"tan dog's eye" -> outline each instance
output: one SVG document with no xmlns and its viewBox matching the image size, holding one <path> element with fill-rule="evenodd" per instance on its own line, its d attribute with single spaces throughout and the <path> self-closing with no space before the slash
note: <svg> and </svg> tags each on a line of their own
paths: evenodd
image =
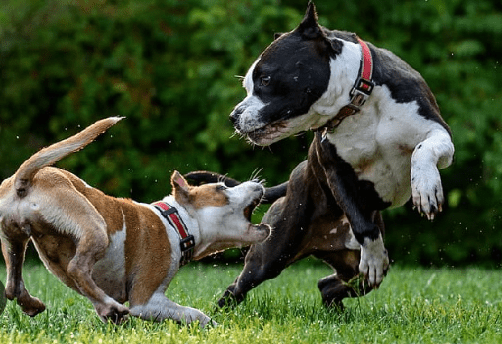
<svg viewBox="0 0 502 344">
<path fill-rule="evenodd" d="M 221 191 L 226 189 L 228 188 L 224 185 L 217 185 L 216 188 L 217 191 Z"/>
</svg>

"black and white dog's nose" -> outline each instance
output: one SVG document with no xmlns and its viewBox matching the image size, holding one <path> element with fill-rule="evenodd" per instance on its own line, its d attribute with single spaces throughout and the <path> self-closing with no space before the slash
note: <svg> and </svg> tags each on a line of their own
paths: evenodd
<svg viewBox="0 0 502 344">
<path fill-rule="evenodd" d="M 238 106 L 239 107 L 234 108 L 234 109 L 230 115 L 229 118 L 235 128 L 238 129 L 238 124 L 240 116 L 243 112 L 244 111 L 243 108 Z"/>
</svg>

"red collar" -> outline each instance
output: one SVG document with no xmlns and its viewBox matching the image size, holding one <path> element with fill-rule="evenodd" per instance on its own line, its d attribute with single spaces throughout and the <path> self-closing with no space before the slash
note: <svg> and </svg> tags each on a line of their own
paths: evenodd
<svg viewBox="0 0 502 344">
<path fill-rule="evenodd" d="M 179 215 L 177 209 L 171 206 L 165 202 L 160 201 L 158 202 L 152 203 L 168 221 L 172 227 L 176 229 L 180 237 L 180 246 L 182 255 L 180 259 L 180 265 L 184 265 L 192 259 L 195 243 L 194 237 L 189 233 L 188 229 Z"/>
<path fill-rule="evenodd" d="M 361 66 L 359 67 L 360 75 L 359 81 L 364 81 L 358 85 L 357 81 L 355 88 L 357 87 L 365 91 L 367 95 L 370 95 L 373 88 L 375 86 L 371 80 L 371 78 L 373 75 L 373 60 L 371 56 L 371 52 L 366 43 L 361 39 L 357 36 L 357 40 L 361 46 L 362 55 L 361 60 Z"/>
<path fill-rule="evenodd" d="M 359 111 L 373 91 L 374 83 L 372 80 L 373 70 L 373 61 L 370 49 L 364 41 L 357 37 L 362 52 L 358 77 L 353 87 L 350 92 L 350 103 L 347 105 L 341 108 L 337 115 L 326 123 L 323 127 L 319 128 L 323 131 L 322 135 L 324 140 L 327 132 L 332 132 L 345 118 L 355 114 Z"/>
</svg>

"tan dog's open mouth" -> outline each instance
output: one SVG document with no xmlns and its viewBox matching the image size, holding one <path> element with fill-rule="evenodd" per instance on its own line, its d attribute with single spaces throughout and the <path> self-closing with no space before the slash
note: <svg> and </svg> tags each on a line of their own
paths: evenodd
<svg viewBox="0 0 502 344">
<path fill-rule="evenodd" d="M 253 202 L 244 209 L 244 217 L 250 222 L 251 222 L 251 218 L 254 211 L 261 202 L 262 195 L 261 197 L 256 198 Z"/>
</svg>

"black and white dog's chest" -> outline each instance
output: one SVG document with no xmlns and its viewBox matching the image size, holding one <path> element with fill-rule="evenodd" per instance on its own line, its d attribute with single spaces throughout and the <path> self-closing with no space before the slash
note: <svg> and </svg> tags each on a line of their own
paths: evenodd
<svg viewBox="0 0 502 344">
<path fill-rule="evenodd" d="M 340 110 L 349 103 L 351 90 L 358 75 L 361 58 L 361 48 L 354 37 L 346 33 L 324 30 L 329 44 L 310 40 L 295 30 L 274 42 L 251 67 L 243 83 L 249 95 L 232 111 L 231 118 L 237 131 L 246 136 L 253 142 L 262 145 L 268 145 L 298 132 L 321 127 L 336 116 Z M 355 173 L 360 180 L 372 182 L 377 193 L 384 202 L 396 207 L 404 204 L 411 196 L 411 158 L 416 146 L 429 138 L 436 144 L 441 144 L 448 152 L 443 165 L 449 165 L 453 151 L 449 129 L 440 116 L 434 97 L 419 74 L 403 61 L 388 51 L 369 45 L 373 59 L 374 90 L 358 113 L 344 119 L 326 138 L 336 147 L 337 155 L 353 167 Z M 294 54 L 294 46 L 298 52 Z"/>
<path fill-rule="evenodd" d="M 410 198 L 411 192 L 410 184 L 411 157 L 415 147 L 426 138 L 429 132 L 436 130 L 440 132 L 445 129 L 436 122 L 428 120 L 419 114 L 419 105 L 414 101 L 407 103 L 398 103 L 392 97 L 388 88 L 384 85 L 375 87 L 374 98 L 369 100 L 363 111 L 345 119 L 333 132 L 327 134 L 327 140 L 334 145 L 340 158 L 350 164 L 359 179 L 372 182 L 377 193 L 384 202 L 394 206 L 401 206 Z"/>
</svg>

